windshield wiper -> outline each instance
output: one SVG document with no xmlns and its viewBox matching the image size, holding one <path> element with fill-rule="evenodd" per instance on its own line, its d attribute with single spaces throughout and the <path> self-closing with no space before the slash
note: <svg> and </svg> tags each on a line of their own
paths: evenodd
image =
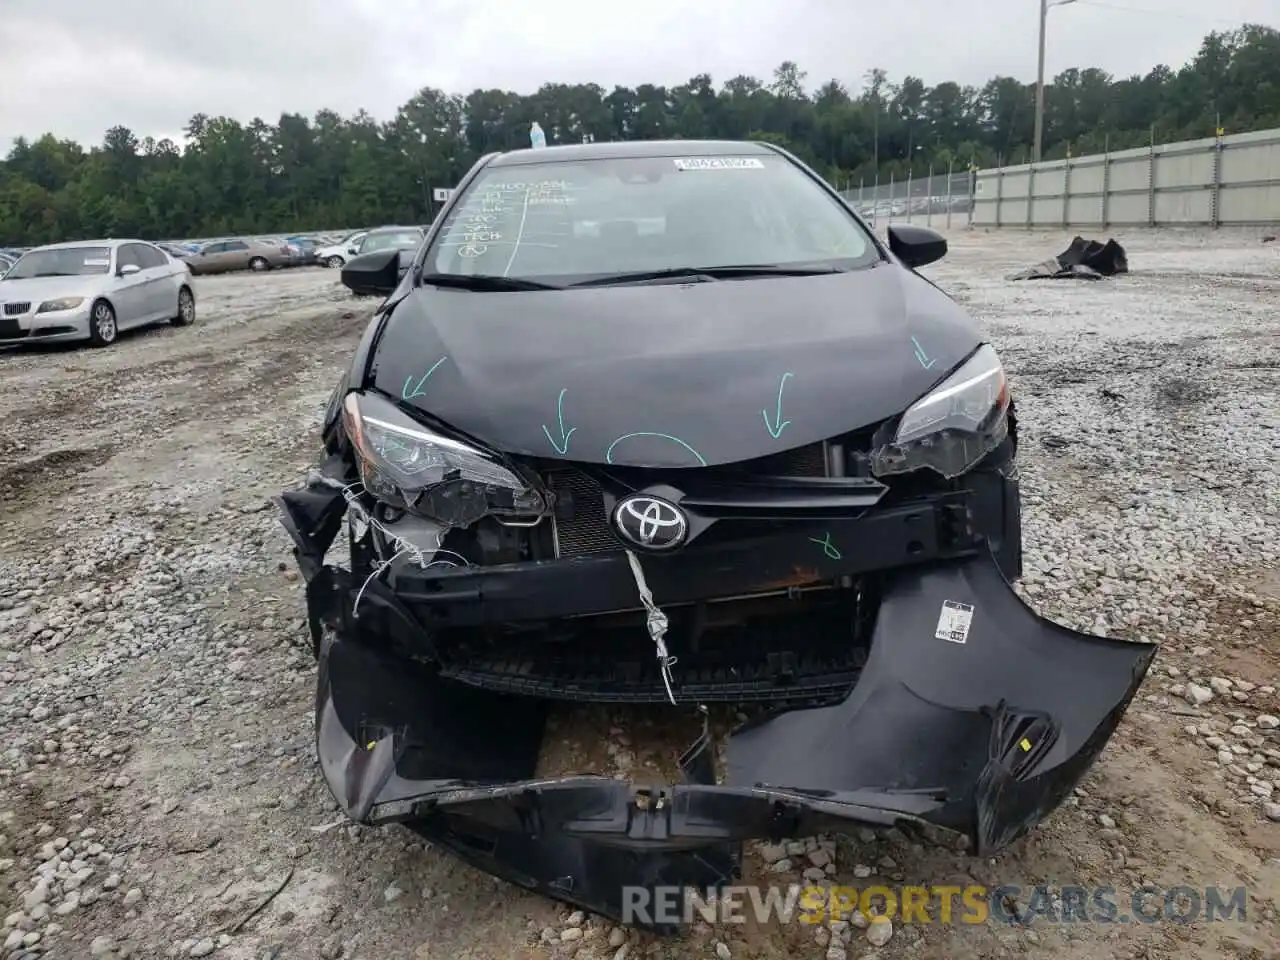
<svg viewBox="0 0 1280 960">
<path fill-rule="evenodd" d="M 422 275 L 419 281 L 423 284 L 479 291 L 556 290 L 564 287 L 546 283 L 519 278 L 512 278 L 495 275 L 475 275 L 428 273 Z"/>
<path fill-rule="evenodd" d="M 744 264 L 706 267 L 679 267 L 657 270 L 611 274 L 572 284 L 573 287 L 584 287 L 634 283 L 673 278 L 687 278 L 701 282 L 724 279 L 777 276 L 802 276 L 823 275 L 845 272 L 839 268 L 827 265 L 819 266 L 790 266 L 771 264 Z"/>
<path fill-rule="evenodd" d="M 32 278 L 63 277 L 66 276 L 75 276 L 76 274 L 65 272 L 58 272 L 42 272 L 31 275 Z"/>
</svg>

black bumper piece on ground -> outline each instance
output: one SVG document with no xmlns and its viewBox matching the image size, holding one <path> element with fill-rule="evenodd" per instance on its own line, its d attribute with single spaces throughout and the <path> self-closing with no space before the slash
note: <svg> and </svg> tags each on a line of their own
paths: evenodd
<svg viewBox="0 0 1280 960">
<path fill-rule="evenodd" d="M 312 550 L 333 528 L 333 508 L 294 499 L 284 512 L 308 577 L 308 605 L 320 667 L 316 702 L 317 746 L 324 777 L 348 817 L 369 824 L 402 822 L 474 865 L 514 883 L 618 919 L 626 887 L 690 886 L 703 889 L 734 880 L 743 839 L 801 836 L 861 823 L 927 822 L 965 834 L 980 856 L 1010 844 L 1058 806 L 1097 757 L 1135 694 L 1154 656 L 1155 646 L 1084 635 L 1039 617 L 1018 599 L 989 552 L 908 567 L 891 575 L 882 594 L 865 667 L 847 696 L 835 705 L 779 712 L 730 736 L 725 783 L 715 783 L 705 737 L 685 754 L 683 783 L 655 789 L 603 777 L 534 778 L 545 718 L 543 701 L 475 689 L 441 677 L 437 669 L 408 660 L 384 631 L 368 629 L 380 618 L 354 618 L 351 603 L 360 586 L 346 571 L 320 565 Z M 944 610 L 971 613 L 968 631 L 948 632 Z"/>
</svg>

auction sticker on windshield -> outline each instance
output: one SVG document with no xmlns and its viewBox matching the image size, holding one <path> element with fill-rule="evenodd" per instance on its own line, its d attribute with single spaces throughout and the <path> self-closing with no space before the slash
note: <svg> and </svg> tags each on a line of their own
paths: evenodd
<svg viewBox="0 0 1280 960">
<path fill-rule="evenodd" d="M 756 169 L 764 169 L 764 165 L 759 159 L 751 158 L 716 157 L 699 157 L 697 158 L 673 158 L 676 168 L 683 171 L 700 170 Z"/>
<path fill-rule="evenodd" d="M 95 258 L 90 259 L 85 259 L 83 263 L 84 266 L 97 267 L 102 267 L 109 266 L 109 259 Z"/>
</svg>

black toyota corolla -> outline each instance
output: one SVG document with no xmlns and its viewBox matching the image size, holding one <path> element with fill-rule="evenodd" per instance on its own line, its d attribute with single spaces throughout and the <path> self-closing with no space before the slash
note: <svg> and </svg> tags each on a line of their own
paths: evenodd
<svg viewBox="0 0 1280 960">
<path fill-rule="evenodd" d="M 327 410 L 321 461 L 306 486 L 279 499 L 304 577 L 318 668 L 317 745 L 323 774 L 348 816 L 365 823 L 403 822 L 475 864 L 528 887 L 617 917 L 625 886 L 730 881 L 743 839 L 802 835 L 851 823 L 929 822 L 967 834 L 980 855 L 1013 841 L 1059 804 L 1103 748 L 1149 667 L 1153 647 L 1084 635 L 1039 618 L 1010 589 L 1021 565 L 1016 419 L 1008 382 L 997 353 L 956 303 L 915 270 L 945 255 L 946 240 L 923 227 L 889 226 L 886 246 L 812 170 L 772 144 L 680 141 L 596 144 L 492 154 L 475 163 L 416 251 L 374 253 L 346 265 L 344 284 L 386 294 Z M 682 783 L 655 789 L 604 777 L 534 778 L 549 701 L 667 704 L 673 715 L 719 703 L 755 703 L 762 716 L 732 735 L 718 776 L 706 735 L 688 750 Z M 350 567 L 325 563 L 346 517 Z"/>
</svg>

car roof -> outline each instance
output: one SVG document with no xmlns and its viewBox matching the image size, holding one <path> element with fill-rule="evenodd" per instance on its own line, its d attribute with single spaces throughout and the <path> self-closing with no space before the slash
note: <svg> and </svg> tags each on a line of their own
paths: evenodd
<svg viewBox="0 0 1280 960">
<path fill-rule="evenodd" d="M 43 251 L 47 250 L 70 249 L 95 246 L 117 247 L 125 243 L 137 242 L 142 243 L 148 243 L 148 241 L 137 240 L 129 238 L 119 239 L 91 239 L 75 241 L 69 241 L 35 247 L 30 252 L 37 250 Z"/>
<path fill-rule="evenodd" d="M 552 162 L 635 158 L 741 156 L 777 155 L 777 150 L 770 145 L 756 141 L 710 140 L 652 140 L 648 141 L 624 141 L 557 146 L 535 149 L 529 148 L 496 154 L 490 162 L 490 166 L 514 166 Z"/>
<path fill-rule="evenodd" d="M 398 233 L 409 231 L 425 232 L 423 228 L 419 226 L 409 225 L 403 226 L 387 226 L 377 228 L 367 231 L 367 234 Z"/>
</svg>

